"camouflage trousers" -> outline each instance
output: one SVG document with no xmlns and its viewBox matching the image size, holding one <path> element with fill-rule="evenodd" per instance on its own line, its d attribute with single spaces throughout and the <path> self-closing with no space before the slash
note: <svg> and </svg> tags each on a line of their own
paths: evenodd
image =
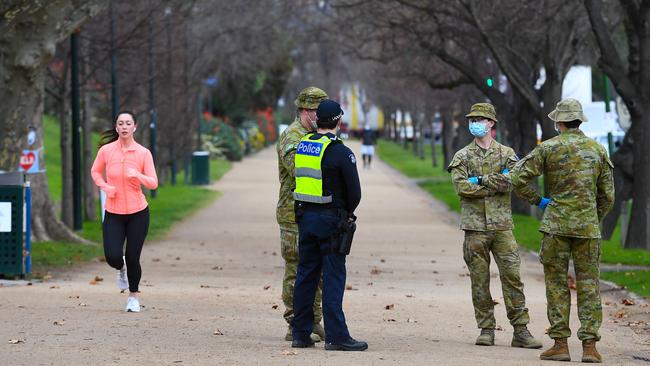
<svg viewBox="0 0 650 366">
<path fill-rule="evenodd" d="M 567 280 L 569 260 L 573 258 L 576 281 L 578 316 L 581 326 L 577 333 L 579 340 L 600 340 L 599 329 L 602 323 L 602 309 L 599 284 L 600 239 L 594 238 L 579 238 L 544 234 L 540 252 L 540 262 L 544 265 L 547 305 L 547 314 L 550 324 L 548 334 L 552 339 L 570 337 L 569 321 L 571 302 L 571 296 Z"/>
<path fill-rule="evenodd" d="M 297 225 L 293 226 L 286 226 L 281 226 L 281 253 L 285 263 L 285 271 L 283 279 L 282 294 L 282 299 L 285 307 L 284 318 L 290 325 L 294 315 L 293 308 L 293 300 L 294 288 L 299 258 L 298 253 L 298 229 Z M 320 323 L 322 319 L 322 309 L 321 305 L 322 295 L 322 279 L 320 280 L 316 294 L 313 307 L 314 317 L 314 323 Z"/>
<path fill-rule="evenodd" d="M 523 284 L 520 278 L 520 264 L 519 249 L 511 230 L 497 231 L 472 231 L 466 230 L 463 250 L 465 263 L 467 264 L 470 274 L 473 304 L 478 327 L 494 329 L 496 325 L 494 314 L 494 303 L 490 291 L 490 252 L 492 252 L 499 271 L 505 305 L 508 319 L 512 325 L 526 325 L 529 321 L 528 310 L 525 305 L 525 298 L 523 290 Z"/>
</svg>

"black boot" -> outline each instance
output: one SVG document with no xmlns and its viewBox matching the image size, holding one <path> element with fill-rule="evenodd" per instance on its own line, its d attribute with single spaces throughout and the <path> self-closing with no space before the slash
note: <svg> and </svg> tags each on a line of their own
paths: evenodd
<svg viewBox="0 0 650 366">
<path fill-rule="evenodd" d="M 324 350 L 330 350 L 351 351 L 364 351 L 368 348 L 368 344 L 363 341 L 358 341 L 350 337 L 347 341 L 334 343 L 325 343 Z"/>
</svg>

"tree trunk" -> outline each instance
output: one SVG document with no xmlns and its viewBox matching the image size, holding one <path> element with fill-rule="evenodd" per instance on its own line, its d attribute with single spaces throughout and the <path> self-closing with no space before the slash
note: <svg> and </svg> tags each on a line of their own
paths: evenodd
<svg viewBox="0 0 650 366">
<path fill-rule="evenodd" d="M 625 248 L 636 248 L 650 250 L 650 184 L 648 184 L 650 177 L 650 159 L 646 158 L 650 155 L 650 144 L 648 144 L 648 129 L 650 125 L 650 114 L 646 113 L 637 114 L 632 112 L 632 118 L 635 122 L 629 133 L 633 131 L 635 137 L 633 146 L 635 178 L 633 184 L 632 201 L 632 208 L 627 237 L 625 241 Z M 648 105 L 649 101 L 645 100 L 641 105 Z"/>
<path fill-rule="evenodd" d="M 69 228 L 73 228 L 74 215 L 73 208 L 73 201 L 72 150 L 72 141 L 71 122 L 69 116 L 69 95 L 70 86 L 68 78 L 70 64 L 69 49 L 64 46 L 65 52 L 64 70 L 59 87 L 59 96 L 58 103 L 60 131 L 61 171 L 62 186 L 61 213 L 62 222 Z"/>
<path fill-rule="evenodd" d="M 3 7 L 16 10 L 0 14 L 3 20 L 0 24 L 0 89 L 0 120 L 3 124 L 3 132 L 0 136 L 0 170 L 13 171 L 18 169 L 21 150 L 25 148 L 26 136 L 31 125 L 36 131 L 38 136 L 33 148 L 43 149 L 43 109 L 44 75 L 45 67 L 51 58 L 58 42 L 68 37 L 70 32 L 80 25 L 83 21 L 100 12 L 108 4 L 99 0 L 60 1 L 53 5 L 48 2 L 28 2 L 22 5 Z M 31 175 L 32 191 L 32 220 L 33 236 L 35 240 L 61 240 L 80 243 L 91 243 L 69 230 L 58 218 L 51 201 L 46 177 L 44 173 Z"/>
<path fill-rule="evenodd" d="M 429 124 L 431 140 L 432 158 L 432 167 L 437 167 L 436 140 L 435 132 L 434 127 L 434 123 L 432 120 L 430 124 Z"/>
<path fill-rule="evenodd" d="M 453 147 L 454 132 L 452 111 L 449 107 L 441 108 L 442 134 L 442 148 L 444 163 L 442 167 L 443 170 L 446 170 L 450 163 L 453 157 L 454 152 Z"/>
<path fill-rule="evenodd" d="M 541 110 L 542 115 L 539 116 L 539 123 L 542 130 L 542 142 L 558 135 L 554 128 L 554 122 L 548 118 L 548 114 L 555 109 L 556 104 L 562 99 L 562 83 L 563 79 L 558 75 L 556 74 L 555 70 L 549 69 L 551 70 L 546 70 L 546 80 L 541 90 L 542 96 L 543 106 Z"/>
</svg>

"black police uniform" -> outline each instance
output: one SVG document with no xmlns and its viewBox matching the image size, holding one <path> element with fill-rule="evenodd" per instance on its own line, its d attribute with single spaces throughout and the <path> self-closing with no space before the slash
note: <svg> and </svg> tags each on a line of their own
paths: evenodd
<svg viewBox="0 0 650 366">
<path fill-rule="evenodd" d="M 364 350 L 368 346 L 363 342 L 356 342 L 351 338 L 346 325 L 342 304 L 346 280 L 345 255 L 338 252 L 337 240 L 331 240 L 340 233 L 342 224 L 349 218 L 354 217 L 353 213 L 360 201 L 361 192 L 355 157 L 351 150 L 337 140 L 335 135 L 329 133 L 325 135 L 333 140 L 324 153 L 321 163 L 324 196 L 331 192 L 333 200 L 328 204 L 316 204 L 296 201 L 296 212 L 299 231 L 299 261 L 294 289 L 294 318 L 292 322 L 294 347 L 306 346 L 313 327 L 313 305 L 316 289 L 322 272 L 323 279 L 322 300 L 323 316 L 326 335 L 325 349 Z M 312 139 L 322 138 L 323 134 L 315 134 Z M 352 345 L 349 349 L 345 348 L 345 344 Z"/>
</svg>

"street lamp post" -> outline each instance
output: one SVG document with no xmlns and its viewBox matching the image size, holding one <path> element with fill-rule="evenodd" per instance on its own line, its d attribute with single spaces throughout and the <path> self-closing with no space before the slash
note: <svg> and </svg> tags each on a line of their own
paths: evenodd
<svg viewBox="0 0 650 366">
<path fill-rule="evenodd" d="M 82 194 L 81 171 L 81 144 L 80 101 L 79 61 L 79 31 L 77 28 L 71 36 L 71 101 L 72 123 L 72 157 L 73 197 L 73 230 L 82 230 Z"/>
</svg>

